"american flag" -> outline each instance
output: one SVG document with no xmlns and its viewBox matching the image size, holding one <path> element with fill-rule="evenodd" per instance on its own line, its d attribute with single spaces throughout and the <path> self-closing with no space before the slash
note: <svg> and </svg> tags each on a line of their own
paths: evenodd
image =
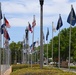
<svg viewBox="0 0 76 75">
<path fill-rule="evenodd" d="M 4 17 L 4 19 L 6 27 L 10 28 L 10 25 L 7 19 Z"/>
<path fill-rule="evenodd" d="M 32 24 L 32 28 L 36 25 L 35 14 L 34 17 Z"/>
</svg>

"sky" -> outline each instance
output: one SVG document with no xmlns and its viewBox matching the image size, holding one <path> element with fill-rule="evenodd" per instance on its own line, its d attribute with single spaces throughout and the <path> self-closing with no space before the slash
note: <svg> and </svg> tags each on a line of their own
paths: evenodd
<svg viewBox="0 0 76 75">
<path fill-rule="evenodd" d="M 25 36 L 25 30 L 28 25 L 28 23 L 29 21 L 31 25 L 33 21 L 33 15 L 35 15 L 36 23 L 36 25 L 34 29 L 34 41 L 36 41 L 40 39 L 40 5 L 39 0 L 0 0 L 1 4 L 1 6 L 2 14 L 5 15 L 5 16 L 9 22 L 11 26 L 12 27 L 7 29 L 11 39 L 10 42 L 10 44 L 13 40 L 14 42 L 23 41 L 23 39 Z M 68 28 L 70 26 L 67 22 L 67 18 L 71 9 L 71 6 L 72 4 L 76 13 L 76 0 L 44 0 L 43 11 L 43 31 L 46 38 L 47 31 L 47 27 L 49 28 L 49 32 L 48 41 L 49 43 L 51 38 L 52 40 L 52 22 L 54 22 L 54 27 L 58 26 L 57 25 L 57 23 L 59 16 L 60 13 L 62 18 L 63 23 L 63 27 L 62 25 L 61 30 L 65 28 Z M 29 32 L 29 44 L 33 43 L 32 42 L 32 34 L 33 33 Z M 55 33 L 54 31 L 54 36 L 57 36 L 59 32 L 60 31 L 56 31 Z M 45 41 L 46 43 L 48 42 L 46 41 Z"/>
</svg>

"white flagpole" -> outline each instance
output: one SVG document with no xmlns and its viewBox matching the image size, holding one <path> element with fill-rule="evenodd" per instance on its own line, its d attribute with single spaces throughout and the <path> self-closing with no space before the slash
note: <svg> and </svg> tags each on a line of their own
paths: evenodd
<svg viewBox="0 0 76 75">
<path fill-rule="evenodd" d="M 1 75 L 1 53 L 2 41 L 1 30 L 1 19 L 0 22 L 0 75 Z M 1 1 L 0 3 L 0 11 L 1 9 Z"/>
<path fill-rule="evenodd" d="M 29 65 L 29 46 L 28 48 L 28 67 Z M 28 33 L 28 47 L 29 45 L 29 31 Z"/>
<path fill-rule="evenodd" d="M 4 64 L 5 56 L 5 52 L 4 47 L 5 49 L 4 45 L 5 41 L 4 34 L 4 30 L 3 33 L 3 66 Z M 6 55 L 6 65 L 7 63 L 7 53 Z M 3 18 L 3 22 L 4 24 L 4 20 Z M 4 14 L 4 16 L 5 16 L 5 15 Z"/>
<path fill-rule="evenodd" d="M 69 71 L 70 69 L 70 57 L 71 45 L 71 28 L 72 26 L 71 25 L 73 12 L 71 12 L 71 16 L 70 23 L 70 29 L 69 40 L 69 62 L 68 67 L 69 65 Z M 73 8 L 72 4 L 71 6 L 71 10 Z"/>
<path fill-rule="evenodd" d="M 48 38 L 47 40 L 47 66 L 48 64 Z"/>
<path fill-rule="evenodd" d="M 52 23 L 52 63 L 53 61 L 53 21 Z"/>
<path fill-rule="evenodd" d="M 26 57 L 26 63 L 28 61 L 28 64 L 29 64 L 29 51 L 28 48 L 26 48 L 26 53 L 25 54 L 27 54 L 25 56 Z M 28 37 L 26 38 L 26 45 L 29 45 L 29 30 L 27 35 L 28 35 Z M 27 27 L 26 27 L 26 30 L 27 30 Z M 28 39 L 27 38 L 28 38 Z M 29 65 L 28 66 L 29 66 Z"/>
<path fill-rule="evenodd" d="M 60 23 L 62 22 L 59 22 L 59 53 L 57 54 L 59 54 L 58 58 L 59 58 L 58 62 L 59 62 L 58 66 L 60 69 Z M 59 18 L 61 15 L 62 14 L 59 14 Z"/>
<path fill-rule="evenodd" d="M 33 30 L 32 39 L 32 45 L 34 41 L 34 28 L 33 26 Z M 31 52 L 31 68 L 32 66 L 32 50 Z M 35 15 L 33 17 L 35 20 Z M 33 47 L 33 49 L 34 49 L 34 48 Z"/>
<path fill-rule="evenodd" d="M 70 29 L 69 40 L 69 71 L 70 69 L 70 57 L 71 45 L 71 23 L 70 25 Z"/>
</svg>

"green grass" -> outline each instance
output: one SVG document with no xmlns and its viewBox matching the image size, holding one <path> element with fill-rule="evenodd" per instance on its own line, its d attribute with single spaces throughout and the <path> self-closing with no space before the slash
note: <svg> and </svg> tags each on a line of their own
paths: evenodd
<svg viewBox="0 0 76 75">
<path fill-rule="evenodd" d="M 76 66 L 72 66 L 69 68 L 74 69 L 76 70 Z"/>
<path fill-rule="evenodd" d="M 43 67 L 43 69 L 40 69 L 39 65 L 33 65 L 32 69 L 29 65 L 29 68 L 28 65 L 22 64 L 24 65 L 13 65 L 13 72 L 9 75 L 76 75 L 75 73 L 68 72 L 64 72 L 61 70 L 56 68 L 48 67 Z"/>
</svg>

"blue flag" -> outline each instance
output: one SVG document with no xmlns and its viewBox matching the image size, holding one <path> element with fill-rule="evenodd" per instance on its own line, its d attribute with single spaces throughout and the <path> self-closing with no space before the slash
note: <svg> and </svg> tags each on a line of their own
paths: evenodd
<svg viewBox="0 0 76 75">
<path fill-rule="evenodd" d="M 60 14 L 58 21 L 56 29 L 58 30 L 63 24 L 62 19 Z"/>
<path fill-rule="evenodd" d="M 26 28 L 25 32 L 26 34 L 26 38 L 28 41 L 28 34 L 29 30 Z"/>
<path fill-rule="evenodd" d="M 1 27 L 1 34 L 3 34 L 3 28 L 5 28 L 5 24 L 2 24 Z"/>
<path fill-rule="evenodd" d="M 49 28 L 47 28 L 46 40 L 48 40 L 49 30 Z"/>
<path fill-rule="evenodd" d="M 76 17 L 75 12 L 73 8 L 72 6 L 72 8 L 67 19 L 67 22 L 73 26 L 75 25 L 76 21 Z"/>
<path fill-rule="evenodd" d="M 2 18 L 2 12 L 0 8 L 0 21 Z"/>
<path fill-rule="evenodd" d="M 29 47 L 33 49 L 31 50 L 34 50 L 34 45 L 35 47 L 36 42 L 32 42 L 34 43 Z"/>
<path fill-rule="evenodd" d="M 32 34 L 32 31 L 33 33 L 31 25 L 28 21 L 29 27 L 28 25 L 29 32 L 30 30 Z"/>
</svg>

